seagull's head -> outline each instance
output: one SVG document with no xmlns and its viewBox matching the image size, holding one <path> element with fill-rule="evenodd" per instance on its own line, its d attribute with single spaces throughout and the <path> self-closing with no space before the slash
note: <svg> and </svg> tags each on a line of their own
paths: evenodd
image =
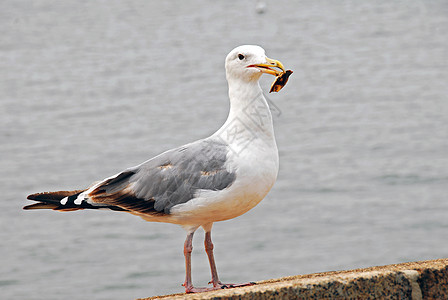
<svg viewBox="0 0 448 300">
<path fill-rule="evenodd" d="M 257 81 L 263 73 L 270 74 L 276 76 L 280 75 L 285 69 L 280 61 L 273 59 L 267 57 L 264 49 L 259 46 L 253 45 L 245 45 L 234 48 L 227 56 L 225 63 L 227 80 L 236 79 L 247 81 Z M 281 71 L 274 69 L 276 68 L 280 69 Z"/>
</svg>

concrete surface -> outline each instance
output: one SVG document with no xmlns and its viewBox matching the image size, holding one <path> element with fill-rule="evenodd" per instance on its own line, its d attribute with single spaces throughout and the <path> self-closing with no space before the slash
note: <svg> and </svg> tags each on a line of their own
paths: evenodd
<svg viewBox="0 0 448 300">
<path fill-rule="evenodd" d="M 320 273 L 287 277 L 257 282 L 255 286 L 251 286 L 194 294 L 177 294 L 147 298 L 139 300 L 160 299 L 289 299 L 414 299 L 448 299 L 448 259 L 437 259 L 437 260 L 413 262 L 344 271 Z"/>
</svg>

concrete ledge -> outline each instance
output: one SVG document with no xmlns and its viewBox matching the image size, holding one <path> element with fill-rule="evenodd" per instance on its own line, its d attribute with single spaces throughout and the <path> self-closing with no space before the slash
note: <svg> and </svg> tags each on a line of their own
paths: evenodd
<svg viewBox="0 0 448 300">
<path fill-rule="evenodd" d="M 344 271 L 320 273 L 294 276 L 257 282 L 254 286 L 230 289 L 194 294 L 177 294 L 147 298 L 145 300 L 154 299 L 275 299 L 370 299 L 448 299 L 448 259 L 437 259 L 439 260 L 423 261 Z"/>
</svg>

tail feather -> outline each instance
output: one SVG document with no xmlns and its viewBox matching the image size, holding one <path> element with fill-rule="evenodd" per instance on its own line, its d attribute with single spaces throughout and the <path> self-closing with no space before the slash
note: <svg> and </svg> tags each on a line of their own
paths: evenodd
<svg viewBox="0 0 448 300">
<path fill-rule="evenodd" d="M 72 191 L 66 191 L 48 192 L 38 193 L 32 194 L 27 197 L 27 199 L 32 200 L 50 202 L 58 202 L 64 198 L 67 197 L 77 194 L 77 195 L 86 190 L 74 190 Z"/>
<path fill-rule="evenodd" d="M 26 199 L 37 201 L 39 202 L 32 204 L 23 207 L 24 210 L 45 209 L 50 209 L 60 211 L 71 211 L 87 209 L 95 209 L 104 208 L 117 211 L 126 211 L 126 209 L 117 206 L 109 205 L 93 205 L 83 200 L 80 204 L 75 204 L 75 201 L 79 195 L 87 189 L 83 190 L 63 191 L 37 193 L 29 195 Z M 68 198 L 63 201 L 64 198 Z"/>
<path fill-rule="evenodd" d="M 59 207 L 59 205 L 57 204 L 49 203 L 39 202 L 37 203 L 36 203 L 29 205 L 23 207 L 24 210 L 43 209 L 55 209 Z"/>
<path fill-rule="evenodd" d="M 43 209 L 49 209 L 65 211 L 71 211 L 76 210 L 83 209 L 86 207 L 79 207 L 81 206 L 76 207 L 69 205 L 65 205 L 61 204 L 61 200 L 67 197 L 71 200 L 67 203 L 73 203 L 73 200 L 81 193 L 86 190 L 75 190 L 73 191 L 63 191 L 51 192 L 37 193 L 29 195 L 27 199 L 36 201 L 40 202 L 23 207 L 24 210 Z"/>
</svg>

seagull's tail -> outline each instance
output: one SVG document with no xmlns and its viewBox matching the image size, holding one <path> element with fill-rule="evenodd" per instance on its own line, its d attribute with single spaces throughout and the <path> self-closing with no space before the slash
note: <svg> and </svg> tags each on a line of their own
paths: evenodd
<svg viewBox="0 0 448 300">
<path fill-rule="evenodd" d="M 66 191 L 48 192 L 32 194 L 26 198 L 30 200 L 38 201 L 38 203 L 32 204 L 22 208 L 26 210 L 41 209 L 50 209 L 62 211 L 70 211 L 82 209 L 87 208 L 77 205 L 73 205 L 74 201 L 78 196 L 81 193 L 86 190 L 76 190 L 72 191 Z M 61 204 L 61 200 L 68 197 L 68 201 L 66 201 L 66 204 Z"/>
</svg>

